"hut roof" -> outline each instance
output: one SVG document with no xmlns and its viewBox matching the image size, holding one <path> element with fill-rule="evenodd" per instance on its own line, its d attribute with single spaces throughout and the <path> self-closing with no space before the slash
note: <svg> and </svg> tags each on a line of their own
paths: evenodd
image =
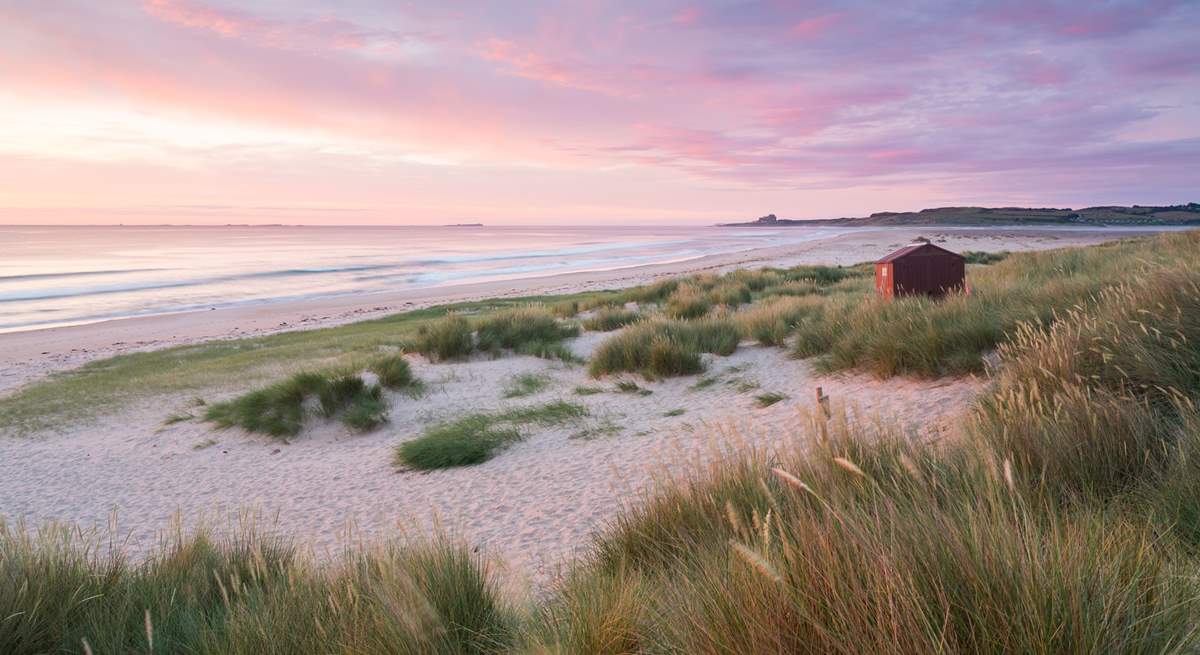
<svg viewBox="0 0 1200 655">
<path fill-rule="evenodd" d="M 904 247 L 897 250 L 876 261 L 875 263 L 888 263 L 907 256 L 924 249 L 932 249 L 951 256 L 962 259 L 961 255 L 927 242 L 918 242 Z"/>
</svg>

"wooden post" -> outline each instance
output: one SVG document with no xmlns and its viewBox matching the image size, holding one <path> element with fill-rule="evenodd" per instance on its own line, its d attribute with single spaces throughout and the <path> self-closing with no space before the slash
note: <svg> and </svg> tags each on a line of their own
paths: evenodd
<svg viewBox="0 0 1200 655">
<path fill-rule="evenodd" d="M 828 421 L 832 415 L 829 403 L 830 401 L 829 396 L 823 393 L 822 387 L 816 387 L 816 401 L 818 412 L 819 426 L 822 442 L 828 443 Z"/>
</svg>

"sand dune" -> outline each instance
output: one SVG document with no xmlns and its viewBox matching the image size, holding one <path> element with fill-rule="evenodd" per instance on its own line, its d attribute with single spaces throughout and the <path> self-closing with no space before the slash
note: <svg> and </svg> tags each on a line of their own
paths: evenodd
<svg viewBox="0 0 1200 655">
<path fill-rule="evenodd" d="M 352 525 L 362 537 L 379 539 L 412 530 L 422 533 L 441 525 L 510 564 L 519 578 L 539 586 L 552 578 L 557 564 L 577 553 L 622 504 L 635 501 L 665 470 L 701 461 L 725 447 L 771 447 L 794 437 L 818 384 L 836 400 L 858 404 L 861 411 L 894 416 L 915 431 L 932 428 L 969 402 L 981 385 L 975 378 L 930 382 L 881 382 L 859 375 L 820 377 L 779 349 L 745 347 L 727 358 L 713 358 L 709 371 L 717 382 L 698 390 L 696 377 L 638 384 L 654 393 L 643 395 L 616 392 L 613 379 L 589 380 L 585 370 L 527 356 L 434 365 L 414 356 L 414 370 L 430 387 L 421 399 L 392 395 L 391 422 L 366 436 L 350 433 L 339 423 L 318 423 L 285 445 L 236 430 L 218 431 L 198 420 L 162 425 L 168 414 L 186 410 L 187 399 L 155 404 L 51 437 L 0 440 L 0 505 L 8 516 L 36 524 L 49 520 L 105 526 L 115 511 L 120 532 L 135 552 L 154 544 L 156 534 L 181 510 L 186 525 L 206 516 L 218 526 L 227 524 L 245 507 L 255 508 L 282 530 L 321 549 L 338 547 Z M 554 429 L 531 429 L 529 437 L 482 465 L 429 472 L 399 471 L 391 464 L 392 448 L 436 422 L 471 412 L 542 403 L 557 398 L 586 405 L 591 415 L 576 424 Z M 540 373 L 553 380 L 546 391 L 526 398 L 503 400 L 505 383 L 519 373 Z M 771 407 L 761 408 L 753 396 L 770 391 L 789 396 Z M 605 334 L 586 333 L 572 344 L 583 355 Z M 576 386 L 603 387 L 606 392 L 581 397 L 574 392 Z"/>
</svg>

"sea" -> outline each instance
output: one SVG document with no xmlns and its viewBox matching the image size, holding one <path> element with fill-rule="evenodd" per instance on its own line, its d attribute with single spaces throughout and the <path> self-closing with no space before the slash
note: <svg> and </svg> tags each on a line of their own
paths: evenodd
<svg viewBox="0 0 1200 655">
<path fill-rule="evenodd" d="M 615 269 L 683 261 L 710 255 L 799 243 L 845 233 L 845 228 L 598 227 L 447 226 L 443 227 L 295 226 L 0 226 L 0 332 L 12 332 L 130 317 L 267 303 Z"/>
</svg>

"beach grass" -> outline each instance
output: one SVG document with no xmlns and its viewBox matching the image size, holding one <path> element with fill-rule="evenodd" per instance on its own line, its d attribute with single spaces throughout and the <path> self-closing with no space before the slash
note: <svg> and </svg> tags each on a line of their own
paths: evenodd
<svg viewBox="0 0 1200 655">
<path fill-rule="evenodd" d="M 755 399 L 760 407 L 768 407 L 784 400 L 789 396 L 776 392 L 766 392 L 755 396 Z"/>
<path fill-rule="evenodd" d="M 525 373 L 519 375 L 513 376 L 507 383 L 502 393 L 502 397 L 508 399 L 528 396 L 536 394 L 546 389 L 550 382 L 549 376 L 532 373 Z"/>
<path fill-rule="evenodd" d="M 0 649 L 7 655 L 33 655 L 43 653 L 164 653 L 235 654 L 325 652 L 364 652 L 425 654 L 498 653 L 515 642 L 517 613 L 503 599 L 488 563 L 465 547 L 444 539 L 417 544 L 387 545 L 349 550 L 334 562 L 320 564 L 285 540 L 248 527 L 219 540 L 205 531 L 170 535 L 147 561 L 137 561 L 118 551 L 104 551 L 97 535 L 54 527 L 35 533 L 0 525 Z"/>
<path fill-rule="evenodd" d="M 395 448 L 393 460 L 394 465 L 419 470 L 427 470 L 475 465 L 489 460 L 510 444 L 523 439 L 525 435 L 521 429 L 532 425 L 546 427 L 566 424 L 588 416 L 588 410 L 582 405 L 559 400 L 539 405 L 514 408 L 498 412 L 469 414 L 435 426 L 426 431 L 419 437 L 402 443 Z"/>
<path fill-rule="evenodd" d="M 282 439 L 293 436 L 300 432 L 309 413 L 307 403 L 316 400 L 316 413 L 325 418 L 339 417 L 346 426 L 357 431 L 368 431 L 387 421 L 387 405 L 379 385 L 369 385 L 357 374 L 306 372 L 296 374 L 286 380 L 242 395 L 234 399 L 208 405 L 204 418 L 222 428 L 236 427 Z"/>
<path fill-rule="evenodd" d="M 816 296 L 798 297 L 786 295 L 770 297 L 734 314 L 733 318 L 743 338 L 755 340 L 762 346 L 780 346 L 790 336 L 803 318 L 819 311 L 825 299 Z"/>
<path fill-rule="evenodd" d="M 947 337 L 950 349 L 931 354 L 931 371 L 952 361 L 964 367 L 982 346 L 997 350 L 991 383 L 957 426 L 958 434 L 938 441 L 914 440 L 901 425 L 841 408 L 830 418 L 801 415 L 790 443 L 769 452 L 745 447 L 671 467 L 670 481 L 630 502 L 547 594 L 514 610 L 479 554 L 448 542 L 357 551 L 342 560 L 316 565 L 288 543 L 253 532 L 218 541 L 201 534 L 166 543 L 144 564 L 111 555 L 62 528 L 35 534 L 0 525 L 0 652 L 183 652 L 210 653 L 333 652 L 526 653 L 876 653 L 887 655 L 930 653 L 1191 653 L 1200 649 L 1200 366 L 1200 273 L 1192 266 L 1200 237 L 1182 234 L 1051 257 L 1014 255 L 980 269 L 981 296 L 881 305 L 854 296 L 863 278 L 821 272 L 828 312 L 844 309 L 837 328 L 820 334 L 802 318 L 795 337 L 830 352 L 845 338 L 859 341 L 873 320 L 898 323 L 891 337 L 928 345 L 906 321 L 918 310 L 938 316 L 922 328 Z M 525 425 L 563 425 L 587 416 L 583 405 L 558 401 L 457 418 L 397 447 L 397 465 L 432 468 L 482 461 L 522 436 Z M 649 347 L 656 339 L 690 340 L 689 352 L 733 351 L 741 334 L 733 320 L 708 318 L 701 321 L 655 320 L 635 323 L 600 346 L 614 345 L 604 361 L 625 366 L 627 352 Z M 985 315 L 1005 328 L 991 342 L 957 334 L 982 329 L 970 319 L 957 328 L 949 317 Z M 404 461 L 404 447 L 427 438 L 416 464 Z M 359 385 L 346 380 L 330 398 L 355 397 Z M 883 344 L 869 344 L 860 367 L 887 352 Z M 312 394 L 313 379 L 289 379 L 285 384 Z M 631 355 L 628 371 L 649 365 Z M 707 321 L 712 333 L 689 333 Z"/>
<path fill-rule="evenodd" d="M 618 392 L 643 396 L 651 395 L 653 391 L 640 386 L 636 382 L 629 380 L 623 380 L 616 383 L 615 387 Z"/>
<path fill-rule="evenodd" d="M 693 284 L 682 284 L 668 297 L 663 311 L 668 316 L 678 319 L 690 319 L 699 318 L 707 314 L 713 305 L 713 301 L 700 286 Z"/>
<path fill-rule="evenodd" d="M 824 303 L 797 323 L 795 352 L 798 357 L 818 357 L 817 366 L 824 371 L 858 369 L 880 376 L 909 375 L 928 377 L 983 372 L 983 356 L 995 349 L 1023 323 L 1045 324 L 1077 305 L 1089 303 L 1101 290 L 1191 261 L 1200 245 L 1200 233 L 1186 232 L 1142 240 L 1109 243 L 1087 248 L 1014 254 L 991 265 L 973 268 L 968 277 L 969 292 L 954 294 L 940 300 L 914 296 L 888 301 L 869 293 L 866 279 L 847 280 L 859 286 L 832 285 Z"/>
<path fill-rule="evenodd" d="M 412 372 L 410 363 L 400 353 L 378 357 L 368 364 L 368 370 L 375 374 L 381 386 L 393 390 L 411 389 L 420 385 Z"/>
<path fill-rule="evenodd" d="M 494 351 L 506 349 L 535 354 L 545 345 L 557 343 L 567 338 L 578 336 L 579 328 L 576 324 L 560 322 L 553 312 L 543 306 L 531 305 L 508 309 L 495 313 L 479 322 L 477 329 L 478 349 L 485 351 Z"/>
<path fill-rule="evenodd" d="M 750 302 L 752 298 L 751 288 L 747 284 L 734 281 L 722 281 L 711 289 L 708 293 L 713 304 L 734 308 Z"/>
<path fill-rule="evenodd" d="M 229 390 L 232 380 L 242 389 L 275 382 L 294 373 L 316 370 L 363 370 L 382 353 L 400 351 L 419 352 L 437 361 L 466 358 L 474 349 L 472 321 L 511 309 L 575 299 L 615 298 L 620 292 L 585 292 L 568 296 L 538 296 L 460 303 L 409 311 L 387 317 L 314 330 L 283 332 L 261 337 L 221 340 L 110 357 L 28 384 L 0 399 L 0 435 L 20 434 L 55 428 L 122 410 L 131 404 L 145 403 L 164 396 L 196 395 Z M 527 344 L 533 355 L 573 362 L 580 360 L 560 343 Z"/>
<path fill-rule="evenodd" d="M 449 314 L 418 327 L 415 349 L 433 361 L 459 360 L 468 357 L 475 349 L 474 331 L 468 319 L 458 314 Z"/>
<path fill-rule="evenodd" d="M 633 323 L 640 319 L 641 315 L 639 312 L 618 307 L 601 307 L 593 315 L 584 320 L 582 324 L 585 329 L 591 331 L 612 331 Z"/>
<path fill-rule="evenodd" d="M 474 327 L 494 315 L 541 306 L 553 318 L 559 303 L 575 303 L 581 308 L 614 308 L 626 303 L 663 304 L 683 286 L 689 295 L 736 282 L 751 290 L 755 304 L 733 315 L 744 336 L 768 342 L 791 336 L 796 357 L 817 357 L 816 365 L 823 371 L 858 369 L 881 376 L 902 375 L 931 376 L 982 372 L 984 355 L 998 347 L 1022 321 L 1045 321 L 1125 279 L 1192 258 L 1196 249 L 1196 236 L 1184 233 L 1078 249 L 1014 254 L 987 266 L 972 266 L 968 275 L 969 293 L 939 301 L 909 298 L 885 304 L 871 296 L 871 266 L 836 267 L 813 266 L 745 271 L 688 280 L 670 279 L 631 289 L 453 304 L 330 328 L 184 346 L 103 359 L 25 386 L 0 399 L 0 430 L 7 434 L 29 433 L 62 426 L 159 397 L 228 391 L 231 379 L 243 388 L 271 383 L 306 370 L 362 369 L 382 352 L 419 351 L 436 360 L 464 358 L 475 350 Z M 600 363 L 591 362 L 592 373 L 645 370 L 650 344 L 642 332 L 644 343 L 615 358 L 614 347 L 602 348 Z M 659 345 L 659 360 L 676 370 L 694 370 L 698 355 L 706 351 L 683 338 L 680 343 Z M 812 313 L 773 320 L 762 306 L 767 298 L 784 295 L 815 298 Z M 575 363 L 582 361 L 559 340 L 535 340 L 522 342 L 515 351 Z M 537 336 L 569 334 L 570 323 L 553 326 L 540 318 Z M 497 341 L 504 331 L 501 320 L 494 325 Z M 625 331 L 637 332 L 644 320 L 628 325 Z"/>
<path fill-rule="evenodd" d="M 694 469 L 620 517 L 535 620 L 538 643 L 549 650 L 574 644 L 618 644 L 626 652 L 741 652 L 1004 653 L 1187 652 L 1199 646 L 1193 625 L 1200 616 L 1200 580 L 1194 574 L 1200 510 L 1194 477 L 1200 427 L 1195 401 L 1200 394 L 1200 275 L 1181 266 L 1129 285 L 1114 287 L 1048 326 L 1029 325 L 1004 351 L 1005 369 L 964 423 L 964 438 L 941 444 L 914 442 L 896 425 L 837 412 L 822 438 L 801 439 L 794 451 L 772 454 L 747 451 Z"/>
<path fill-rule="evenodd" d="M 720 318 L 706 318 L 692 321 L 661 319 L 639 322 L 608 338 L 594 352 L 589 364 L 589 371 L 593 377 L 622 372 L 639 372 L 649 379 L 695 374 L 704 371 L 701 353 L 710 353 L 727 356 L 736 350 L 740 337 L 739 331 L 731 320 Z"/>
</svg>

